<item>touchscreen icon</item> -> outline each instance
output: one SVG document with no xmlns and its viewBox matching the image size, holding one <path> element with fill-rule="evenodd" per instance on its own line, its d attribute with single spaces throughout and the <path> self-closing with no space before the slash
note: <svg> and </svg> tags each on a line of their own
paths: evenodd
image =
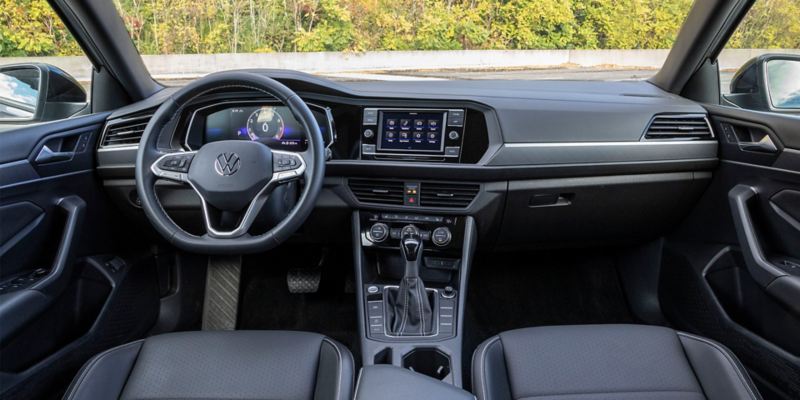
<svg viewBox="0 0 800 400">
<path fill-rule="evenodd" d="M 387 138 L 392 139 L 394 138 L 396 134 L 393 132 L 387 132 Z"/>
<path fill-rule="evenodd" d="M 401 132 L 400 135 L 400 139 L 408 139 L 409 135 L 407 132 Z"/>
<path fill-rule="evenodd" d="M 414 133 L 414 138 L 418 140 L 421 140 L 423 136 L 423 133 L 419 132 L 415 132 L 417 133 Z"/>
<path fill-rule="evenodd" d="M 425 120 L 417 119 L 415 119 L 414 122 L 414 126 L 415 130 L 423 130 L 425 126 Z"/>
<path fill-rule="evenodd" d="M 429 141 L 436 141 L 437 139 L 437 133 L 435 132 L 430 132 L 429 131 L 428 136 Z"/>
<path fill-rule="evenodd" d="M 406 130 L 410 129 L 411 124 L 411 120 L 407 119 L 401 119 L 400 121 L 400 125 L 401 129 Z"/>
<path fill-rule="evenodd" d="M 396 119 L 387 119 L 386 124 L 389 129 L 396 129 L 397 121 Z"/>
<path fill-rule="evenodd" d="M 438 129 L 439 123 L 439 121 L 437 120 L 428 120 L 428 126 L 430 130 L 434 130 Z"/>
</svg>

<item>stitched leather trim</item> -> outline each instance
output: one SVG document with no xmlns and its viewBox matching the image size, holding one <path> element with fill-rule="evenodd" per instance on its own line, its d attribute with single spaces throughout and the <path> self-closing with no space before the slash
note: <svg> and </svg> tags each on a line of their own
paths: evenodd
<svg viewBox="0 0 800 400">
<path fill-rule="evenodd" d="M 73 381 L 67 391 L 64 398 L 66 400 L 74 400 L 78 390 L 97 365 L 106 357 L 114 352 L 138 345 L 144 342 L 144 338 L 130 343 L 108 349 L 92 358 L 88 362 L 81 370 L 78 376 Z"/>
<path fill-rule="evenodd" d="M 742 385 L 746 388 L 752 399 L 757 400 L 761 400 L 760 394 L 753 390 L 752 383 L 744 368 L 730 352 L 730 351 L 713 341 L 708 339 L 683 332 L 675 332 L 680 336 L 700 342 L 709 346 L 721 353 L 726 360 L 730 363 L 734 370 Z"/>
<path fill-rule="evenodd" d="M 521 397 L 515 400 L 525 400 L 543 398 L 553 399 L 551 398 L 565 397 L 574 398 L 574 396 L 591 395 L 596 395 L 613 398 L 614 397 L 608 395 L 636 395 L 640 394 L 643 395 L 657 393 L 680 393 L 695 394 L 702 397 L 702 394 L 698 392 L 689 390 L 654 390 L 652 391 L 624 391 L 602 392 L 584 392 L 568 393 L 548 394 L 528 396 Z"/>
<path fill-rule="evenodd" d="M 322 337 L 323 343 L 326 343 L 333 347 L 336 353 L 338 362 L 336 385 L 336 398 L 344 400 L 342 396 L 341 389 L 342 373 L 344 366 L 342 354 L 338 346 L 333 341 L 326 337 Z"/>
<path fill-rule="evenodd" d="M 476 375 L 480 377 L 480 400 L 488 400 L 489 398 L 487 390 L 487 384 L 488 380 L 486 374 L 485 361 L 486 363 L 486 354 L 491 346 L 500 341 L 500 336 L 495 336 L 484 342 L 479 352 L 476 352 L 473 356 L 473 365 L 477 365 L 478 370 Z M 475 358 L 479 358 L 477 364 L 475 362 Z M 476 376 L 472 378 L 475 380 Z"/>
<path fill-rule="evenodd" d="M 359 400 L 358 395 L 359 392 L 358 392 L 362 377 L 364 373 L 364 369 L 362 368 L 359 372 L 358 378 L 357 378 L 355 386 L 354 399 L 355 400 Z"/>
</svg>

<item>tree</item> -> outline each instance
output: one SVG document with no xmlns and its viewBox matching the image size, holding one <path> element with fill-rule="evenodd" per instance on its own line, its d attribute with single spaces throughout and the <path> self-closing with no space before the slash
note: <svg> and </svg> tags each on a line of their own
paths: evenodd
<svg viewBox="0 0 800 400">
<path fill-rule="evenodd" d="M 82 54 L 79 47 L 56 14 L 45 0 L 0 0 L 0 56 L 77 55 Z"/>
<path fill-rule="evenodd" d="M 671 47 L 688 12 L 695 0 L 113 0 L 137 48 L 144 54 L 197 53 L 230 53 L 308 51 L 430 50 L 481 49 L 667 49 Z M 0 56 L 23 55 L 80 55 L 80 49 L 45 0 L 0 0 Z M 750 48 L 800 48 L 800 0 L 758 0 L 729 42 L 729 47 Z"/>
</svg>

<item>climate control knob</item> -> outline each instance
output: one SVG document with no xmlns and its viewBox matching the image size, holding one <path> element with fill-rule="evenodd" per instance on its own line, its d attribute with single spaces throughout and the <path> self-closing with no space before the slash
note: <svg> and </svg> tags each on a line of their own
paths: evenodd
<svg viewBox="0 0 800 400">
<path fill-rule="evenodd" d="M 376 223 L 371 226 L 369 230 L 368 235 L 369 240 L 375 243 L 380 243 L 384 241 L 388 238 L 390 232 L 389 228 L 386 224 L 382 223 Z"/>
<path fill-rule="evenodd" d="M 435 245 L 440 247 L 448 245 L 452 241 L 452 236 L 451 231 L 446 227 L 438 227 L 432 232 L 431 236 L 431 240 Z"/>
</svg>

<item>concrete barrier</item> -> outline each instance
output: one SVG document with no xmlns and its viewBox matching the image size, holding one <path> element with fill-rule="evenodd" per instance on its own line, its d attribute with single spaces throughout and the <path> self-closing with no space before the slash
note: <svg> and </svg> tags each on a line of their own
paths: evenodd
<svg viewBox="0 0 800 400">
<path fill-rule="evenodd" d="M 264 68 L 291 69 L 320 74 L 349 72 L 380 71 L 464 69 L 501 69 L 575 67 L 607 67 L 649 69 L 660 69 L 670 50 L 464 50 L 458 51 L 396 51 L 350 52 L 268 53 L 144 55 L 143 59 L 152 75 L 158 79 L 184 79 L 193 78 L 217 71 L 244 68 Z M 13 63 L 42 62 L 58 66 L 79 80 L 88 80 L 91 75 L 91 65 L 86 57 L 10 57 L 0 59 L 0 65 Z M 800 54 L 800 49 L 734 49 L 723 51 L 720 57 L 720 69 L 736 69 L 749 59 L 761 54 L 773 52 Z"/>
</svg>

